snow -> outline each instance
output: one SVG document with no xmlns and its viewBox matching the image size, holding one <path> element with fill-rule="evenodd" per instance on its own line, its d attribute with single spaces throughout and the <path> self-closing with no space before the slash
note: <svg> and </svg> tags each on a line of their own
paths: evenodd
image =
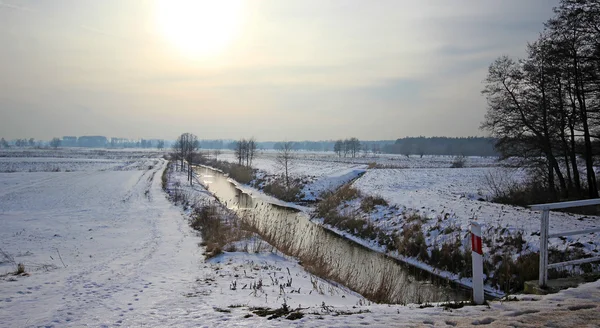
<svg viewBox="0 0 600 328">
<path fill-rule="evenodd" d="M 14 264 L 0 258 L 0 327 L 156 327 L 277 326 L 342 327 L 367 325 L 377 327 L 398 326 L 462 326 L 490 322 L 489 326 L 540 326 L 544 323 L 559 327 L 600 325 L 600 281 L 546 296 L 520 296 L 517 302 L 491 302 L 489 307 L 481 306 L 449 310 L 437 306 L 420 309 L 418 305 L 401 306 L 370 303 L 351 291 L 313 276 L 292 259 L 271 253 L 230 253 L 205 261 L 199 237 L 188 225 L 186 211 L 170 203 L 161 188 L 161 174 L 167 163 L 157 155 L 121 152 L 126 155 L 112 158 L 95 155 L 89 161 L 78 151 L 70 151 L 58 159 L 48 160 L 49 155 L 12 158 L 4 162 L 28 164 L 43 156 L 37 163 L 59 163 L 62 172 L 31 172 L 27 169 L 12 173 L 0 173 L 0 249 L 24 265 L 29 276 L 13 276 Z M 453 186 L 459 194 L 446 198 L 445 194 L 416 189 L 407 196 L 418 205 L 419 198 L 434 209 L 448 208 L 463 214 L 481 203 L 459 195 L 462 190 L 474 190 L 464 181 L 464 189 Z M 370 170 L 355 183 L 367 192 L 379 194 L 392 201 L 405 201 L 399 196 L 393 197 L 401 188 L 402 175 L 389 171 Z M 305 317 L 294 321 L 279 318 L 271 320 L 251 314 L 250 306 L 280 307 L 284 300 L 292 308 L 301 307 Z M 536 219 L 536 212 L 509 208 L 504 220 L 508 224 L 521 225 L 521 219 L 510 220 L 511 215 L 527 213 Z M 340 177 L 353 171 L 352 164 L 340 164 L 340 168 L 323 175 Z M 498 213 L 486 202 L 477 217 L 484 221 L 486 213 Z M 377 180 L 373 173 L 388 182 L 369 188 L 365 183 L 370 179 Z M 78 160 L 87 163 L 72 172 L 64 171 Z M 200 187 L 195 187 L 199 197 L 209 199 L 210 195 Z M 248 290 L 262 278 L 262 289 Z M 428 189 L 441 187 L 442 183 L 429 185 Z M 419 185 L 414 176 L 411 189 Z M 585 219 L 579 222 L 582 227 L 588 224 Z"/>
<path fill-rule="evenodd" d="M 316 200 L 319 195 L 325 191 L 334 191 L 342 185 L 359 177 L 366 172 L 366 165 L 357 165 L 357 166 L 341 170 L 333 173 L 325 178 L 321 178 L 303 187 L 303 192 L 306 196 L 305 199 L 310 200 Z"/>
<path fill-rule="evenodd" d="M 456 225 L 463 231 L 468 231 L 470 222 L 477 221 L 482 224 L 483 230 L 498 226 L 515 231 L 522 231 L 531 251 L 536 251 L 539 247 L 539 242 L 540 212 L 525 208 L 477 200 L 487 198 L 489 192 L 485 183 L 485 175 L 494 171 L 502 170 L 502 168 L 440 168 L 436 169 L 384 169 L 370 170 L 353 185 L 366 194 L 381 196 L 391 204 L 403 207 L 405 211 L 413 211 L 432 218 L 448 213 L 449 217 L 442 229 L 447 226 Z M 550 232 L 557 232 L 598 228 L 598 218 L 552 211 L 550 218 Z M 558 238 L 550 239 L 550 246 L 562 249 L 578 241 L 584 245 L 584 250 L 592 254 L 600 252 L 600 240 L 597 233 L 584 235 L 570 236 L 562 240 Z M 393 223 L 393 219 L 386 222 L 388 226 Z M 435 220 L 431 220 L 431 225 L 436 224 Z"/>
<path fill-rule="evenodd" d="M 355 293 L 311 275 L 295 262 L 274 254 L 228 253 L 205 263 L 197 234 L 189 228 L 183 211 L 169 203 L 160 187 L 160 175 L 166 161 L 157 159 L 160 164 L 150 169 L 112 171 L 6 173 L 0 174 L 0 249 L 14 257 L 15 262 L 24 264 L 29 276 L 14 276 L 9 273 L 15 269 L 13 263 L 3 262 L 0 266 L 2 294 L 0 298 L 0 326 L 12 327 L 19 326 L 77 327 L 84 326 L 165 326 L 196 326 L 200 323 L 211 326 L 227 321 L 231 315 L 219 311 L 234 306 L 258 306 L 279 307 L 285 301 L 292 307 L 307 307 L 325 304 L 350 307 L 367 301 Z M 264 286 L 252 293 L 243 286 L 262 279 Z M 270 277 L 286 283 L 290 281 L 289 287 L 281 288 L 272 284 Z M 234 280 L 240 288 L 229 289 Z"/>
<path fill-rule="evenodd" d="M 308 200 L 313 200 L 329 186 L 337 187 L 355 179 L 353 184 L 363 195 L 380 196 L 388 202 L 390 207 L 378 207 L 366 217 L 372 224 L 389 233 L 396 232 L 405 225 L 405 215 L 413 213 L 432 219 L 422 225 L 427 245 L 440 245 L 460 239 L 465 250 L 470 248 L 468 234 L 470 222 L 477 221 L 482 225 L 484 237 L 492 241 L 522 234 L 525 244 L 522 250 L 511 252 L 514 261 L 523 254 L 539 251 L 540 212 L 520 207 L 498 204 L 487 201 L 492 192 L 486 179 L 491 176 L 500 184 L 523 181 L 526 177 L 525 171 L 504 166 L 494 158 L 467 157 L 465 168 L 450 168 L 454 158 L 449 156 L 438 156 L 410 157 L 390 155 L 350 158 L 339 157 L 332 153 L 322 152 L 296 152 L 292 177 L 308 177 L 309 183 L 303 188 Z M 596 256 L 600 253 L 600 239 L 596 233 L 559 238 L 550 238 L 549 247 L 562 251 L 570 252 L 576 247 L 585 254 Z M 598 227 L 599 218 L 558 212 L 552 212 L 550 219 L 550 232 L 562 232 L 594 228 Z M 470 278 L 437 269 L 414 258 L 408 258 L 395 253 L 389 253 L 394 257 L 467 286 L 471 285 Z M 278 168 L 273 164 L 277 152 L 264 150 L 254 162 L 256 168 L 269 174 L 279 174 Z M 376 251 L 385 252 L 384 247 L 370 240 L 364 240 L 330 226 L 325 227 Z M 342 206 L 344 211 L 356 211 L 361 204 L 358 200 Z M 485 258 L 491 258 L 503 249 L 491 249 L 488 245 L 484 245 Z M 487 285 L 487 292 L 491 295 L 504 295 L 497 286 Z M 232 153 L 224 153 L 220 159 L 236 161 Z M 263 197 L 259 191 L 251 190 L 252 196 Z M 304 208 L 306 212 L 312 211 Z"/>
</svg>

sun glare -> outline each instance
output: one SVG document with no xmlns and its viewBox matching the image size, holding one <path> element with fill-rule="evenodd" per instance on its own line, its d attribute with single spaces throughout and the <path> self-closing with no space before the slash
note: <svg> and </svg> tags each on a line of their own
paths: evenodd
<svg viewBox="0 0 600 328">
<path fill-rule="evenodd" d="M 223 52 L 236 36 L 240 29 L 241 25 L 243 6 L 242 0 L 157 0 L 155 8 L 157 26 L 161 34 L 180 51 L 185 55 L 198 59 L 216 56 Z"/>
</svg>

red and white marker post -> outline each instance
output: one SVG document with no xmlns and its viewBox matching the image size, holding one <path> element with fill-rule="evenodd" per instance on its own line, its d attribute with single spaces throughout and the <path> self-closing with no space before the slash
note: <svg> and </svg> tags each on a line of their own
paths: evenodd
<svg viewBox="0 0 600 328">
<path fill-rule="evenodd" d="M 483 275 L 482 245 L 481 232 L 481 227 L 479 223 L 475 222 L 471 222 L 471 231 L 472 253 L 472 260 L 473 282 L 473 299 L 474 303 L 480 305 L 484 303 Z"/>
</svg>

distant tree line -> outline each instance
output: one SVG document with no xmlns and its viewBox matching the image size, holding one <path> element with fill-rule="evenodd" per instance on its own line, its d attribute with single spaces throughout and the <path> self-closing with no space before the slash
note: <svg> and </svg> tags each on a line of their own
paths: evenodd
<svg viewBox="0 0 600 328">
<path fill-rule="evenodd" d="M 405 138 L 397 139 L 395 143 L 383 146 L 382 152 L 386 153 L 401 154 L 407 156 L 416 155 L 420 156 L 427 155 L 441 155 L 464 156 L 497 156 L 498 154 L 494 147 L 495 142 L 494 138 L 477 137 L 407 137 Z"/>
<path fill-rule="evenodd" d="M 75 147 L 98 148 L 152 148 L 165 149 L 165 141 L 160 139 L 143 139 L 133 140 L 125 138 L 120 138 L 116 137 L 108 138 L 104 136 L 63 136 L 61 140 L 61 145 L 64 147 Z"/>
<path fill-rule="evenodd" d="M 488 102 L 487 112 L 481 127 L 498 139 L 497 148 L 503 157 L 516 157 L 521 159 L 523 164 L 542 171 L 544 187 L 556 197 L 569 198 L 583 196 L 598 198 L 598 188 L 594 169 L 600 134 L 600 2 L 596 0 L 561 0 L 551 19 L 546 22 L 544 30 L 536 41 L 527 45 L 527 57 L 516 61 L 506 56 L 499 57 L 490 65 L 483 92 Z M 580 172 L 585 176 L 585 180 L 580 179 Z"/>
<path fill-rule="evenodd" d="M 199 144 L 200 148 L 205 149 L 225 149 L 228 143 L 229 142 L 225 140 L 221 140 L 217 139 L 218 140 L 199 140 Z"/>
<path fill-rule="evenodd" d="M 221 149 L 228 149 L 233 150 L 240 165 L 250 166 L 259 149 L 267 149 L 280 150 L 286 144 L 284 148 L 289 148 L 294 151 L 332 151 L 341 157 L 352 157 L 374 155 L 382 153 L 388 153 L 409 155 L 465 155 L 494 156 L 498 154 L 493 146 L 494 139 L 490 138 L 471 137 L 463 138 L 433 137 L 408 137 L 395 140 L 377 140 L 361 141 L 355 137 L 342 140 L 273 142 L 269 141 L 258 142 L 254 138 L 237 140 L 215 139 L 197 140 L 199 148 L 214 150 L 209 153 L 218 158 Z M 142 139 L 134 140 L 123 138 L 109 138 L 102 136 L 65 136 L 53 145 L 66 147 L 109 148 L 155 148 L 162 149 L 173 146 L 174 142 L 157 139 Z M 0 148 L 31 146 L 34 139 L 18 139 L 11 141 L 0 140 Z M 42 142 L 38 141 L 35 146 L 49 145 L 55 147 L 48 142 Z"/>
<path fill-rule="evenodd" d="M 0 148 L 6 148 L 15 147 L 19 148 L 30 147 L 40 147 L 44 144 L 40 141 L 37 141 L 33 138 L 25 139 L 27 138 L 20 139 L 16 139 L 9 141 L 5 140 L 4 138 L 0 138 Z"/>
</svg>

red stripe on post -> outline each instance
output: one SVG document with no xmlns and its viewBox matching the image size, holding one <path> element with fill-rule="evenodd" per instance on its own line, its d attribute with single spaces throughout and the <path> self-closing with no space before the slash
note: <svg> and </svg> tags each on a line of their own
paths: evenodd
<svg viewBox="0 0 600 328">
<path fill-rule="evenodd" d="M 481 255 L 482 255 L 482 242 L 481 237 L 474 234 L 471 234 L 472 247 L 472 251 Z"/>
</svg>

